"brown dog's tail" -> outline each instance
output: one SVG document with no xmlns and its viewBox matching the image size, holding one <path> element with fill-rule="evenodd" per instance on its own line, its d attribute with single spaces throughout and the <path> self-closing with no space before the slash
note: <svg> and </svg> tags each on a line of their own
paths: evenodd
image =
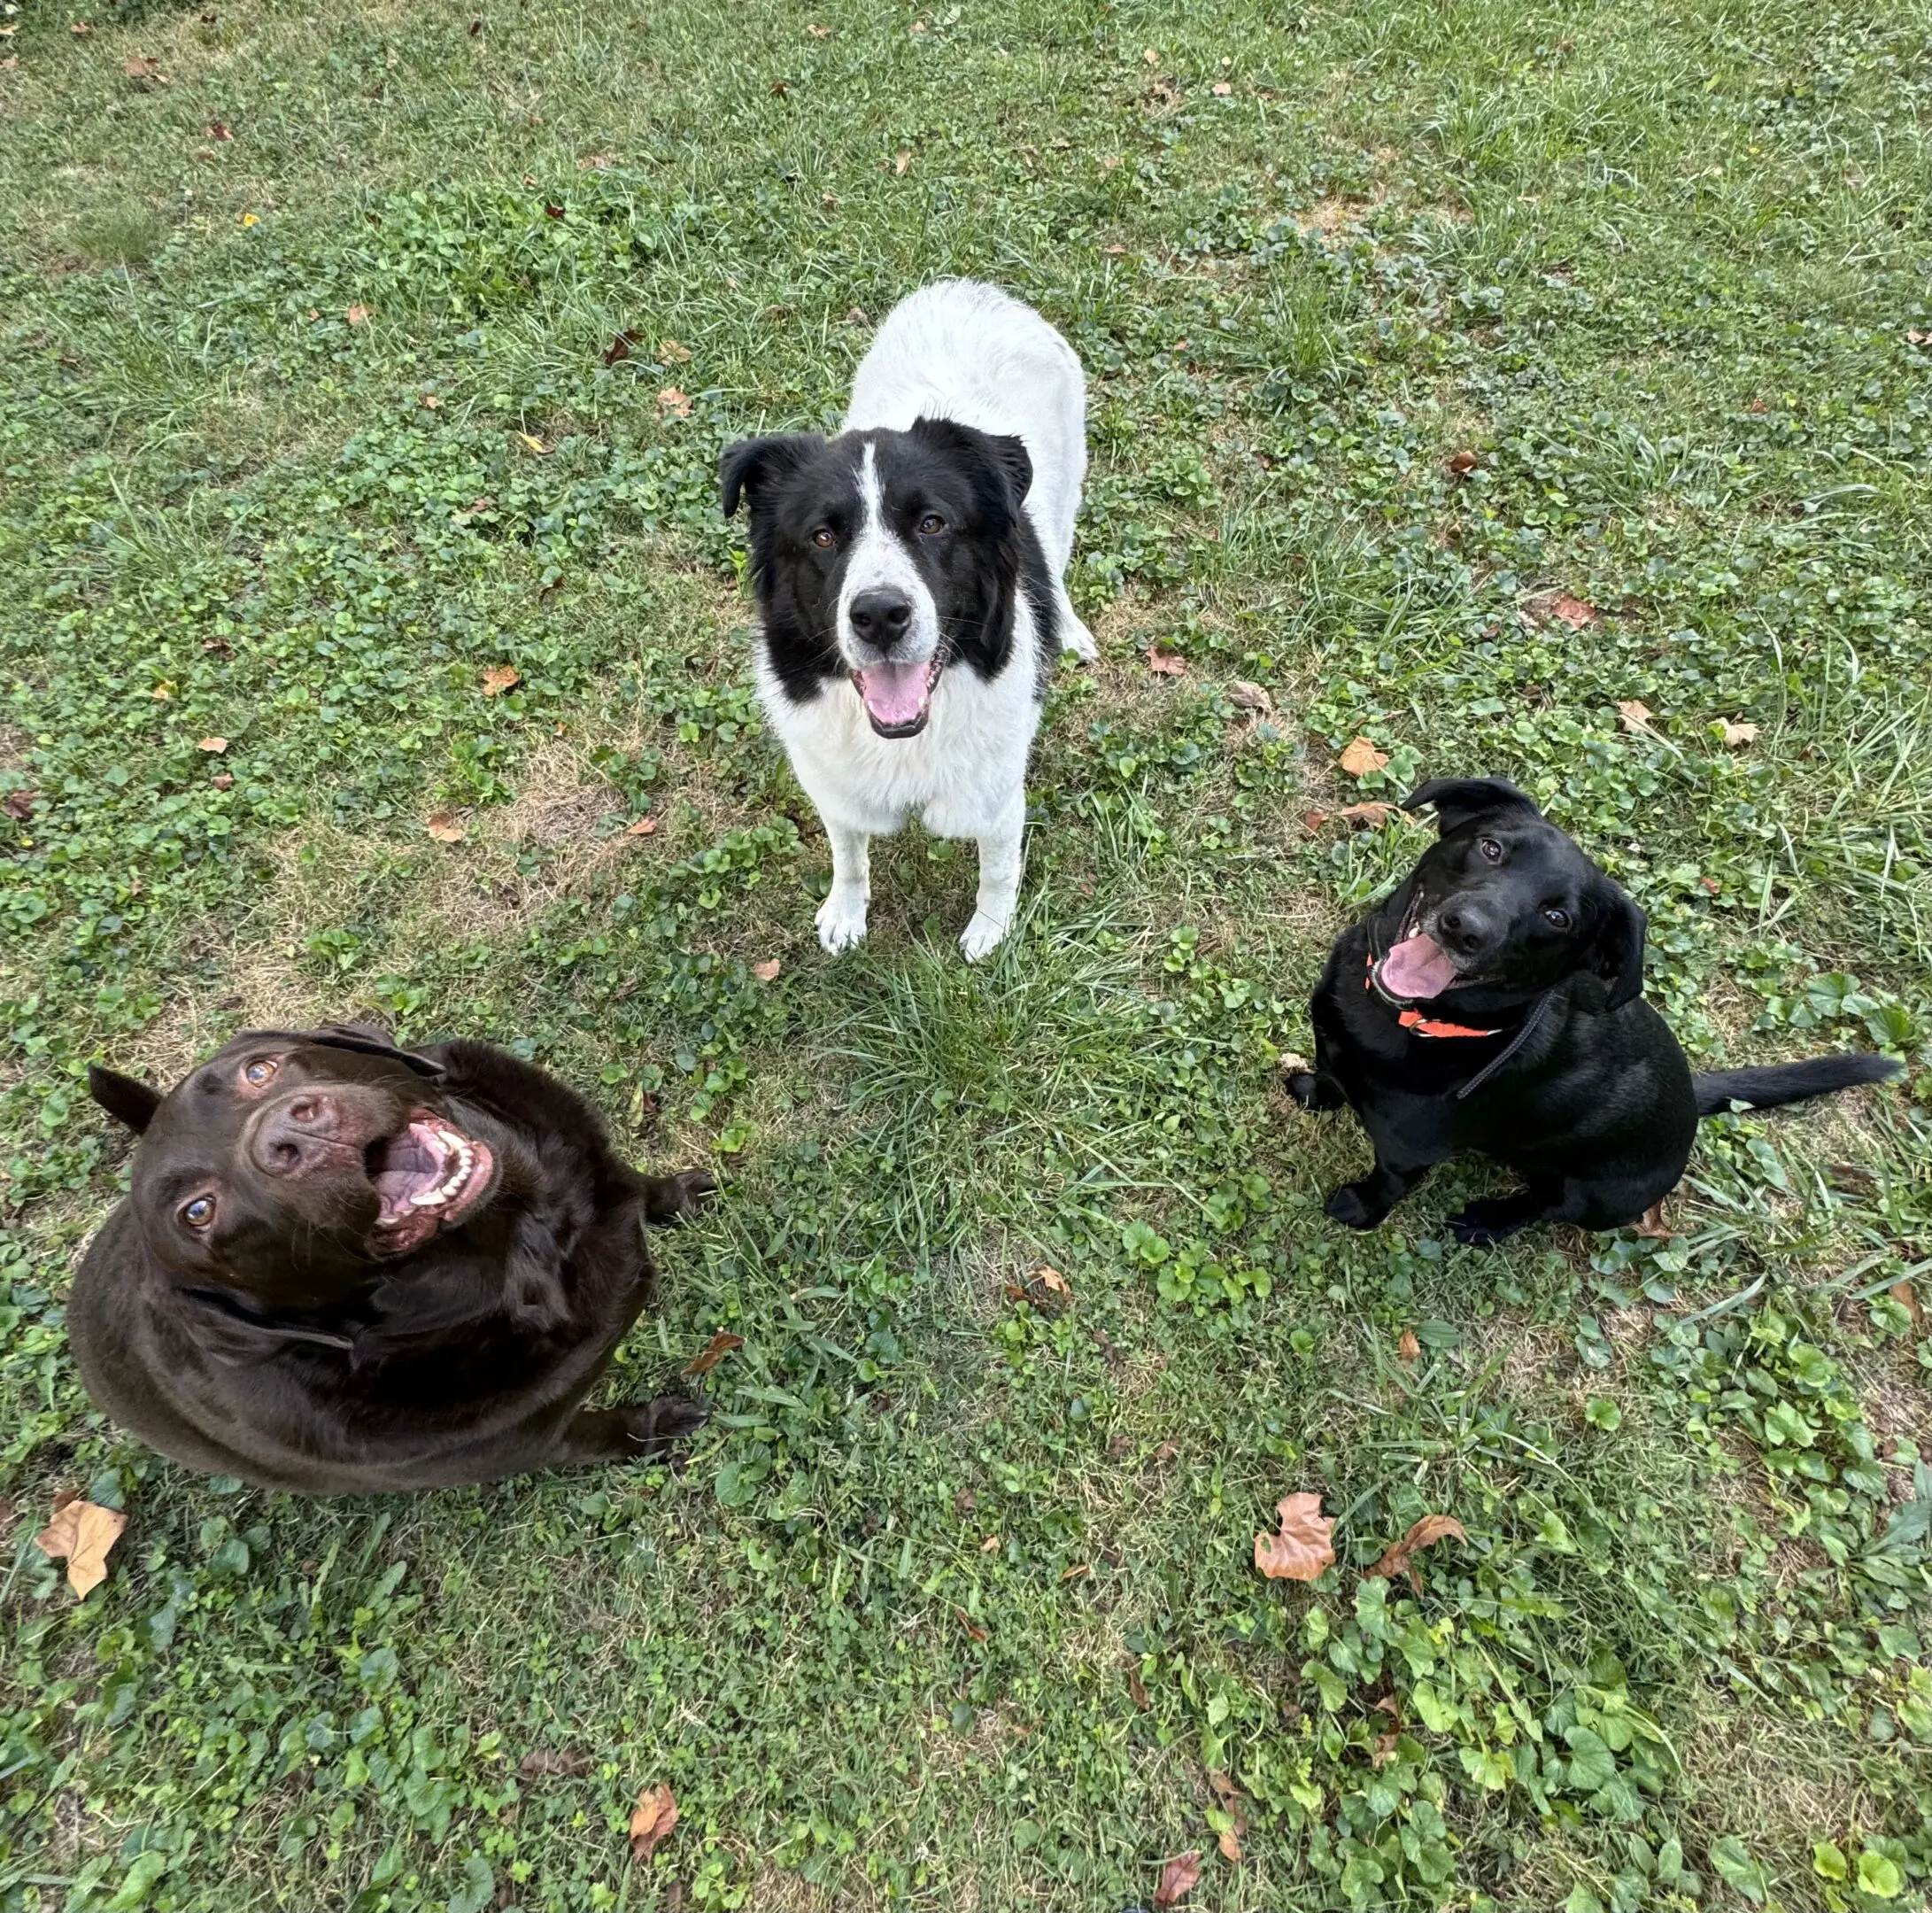
<svg viewBox="0 0 1932 1913">
<path fill-rule="evenodd" d="M 1902 1073 L 1903 1065 L 1889 1057 L 1867 1054 L 1839 1054 L 1780 1065 L 1695 1074 L 1693 1083 L 1699 1117 L 1727 1111 L 1734 1103 L 1765 1108 L 1798 1102 L 1854 1086 L 1887 1080 Z"/>
</svg>

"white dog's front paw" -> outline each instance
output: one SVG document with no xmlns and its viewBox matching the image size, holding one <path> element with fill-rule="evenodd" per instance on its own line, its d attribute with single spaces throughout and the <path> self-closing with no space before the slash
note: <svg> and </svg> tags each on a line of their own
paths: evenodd
<svg viewBox="0 0 1932 1913">
<path fill-rule="evenodd" d="M 820 906 L 815 918 L 819 939 L 825 950 L 835 955 L 862 941 L 866 934 L 868 902 L 866 893 L 844 893 L 835 887 Z"/>
<path fill-rule="evenodd" d="M 960 940 L 960 947 L 968 962 L 976 962 L 996 949 L 1007 934 L 1008 924 L 1004 919 L 997 919 L 982 911 L 977 911 Z"/>
<path fill-rule="evenodd" d="M 1084 662 L 1092 663 L 1098 660 L 1097 646 L 1089 630 L 1080 619 L 1067 611 L 1061 619 L 1061 641 L 1063 650 L 1071 652 Z"/>
</svg>

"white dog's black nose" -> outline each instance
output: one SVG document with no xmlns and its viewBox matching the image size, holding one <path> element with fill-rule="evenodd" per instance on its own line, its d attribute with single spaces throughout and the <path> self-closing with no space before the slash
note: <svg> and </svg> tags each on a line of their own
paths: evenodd
<svg viewBox="0 0 1932 1913">
<path fill-rule="evenodd" d="M 855 637 L 882 651 L 890 651 L 907 633 L 912 616 L 912 603 L 900 592 L 888 589 L 871 589 L 855 595 L 849 607 L 848 617 Z"/>
</svg>

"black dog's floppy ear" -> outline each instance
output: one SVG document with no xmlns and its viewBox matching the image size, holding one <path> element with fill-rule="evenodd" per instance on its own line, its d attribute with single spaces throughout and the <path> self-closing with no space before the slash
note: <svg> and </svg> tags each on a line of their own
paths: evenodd
<svg viewBox="0 0 1932 1913">
<path fill-rule="evenodd" d="M 87 1077 L 89 1094 L 98 1105 L 137 1134 L 144 1132 L 163 1099 L 162 1093 L 145 1083 L 98 1065 L 89 1065 Z"/>
<path fill-rule="evenodd" d="M 399 1048 L 390 1040 L 388 1033 L 372 1025 L 329 1024 L 305 1031 L 257 1030 L 245 1032 L 235 1040 L 272 1039 L 338 1049 L 399 1062 L 420 1075 L 435 1080 L 446 1073 L 442 1065 L 425 1056 Z"/>
<path fill-rule="evenodd" d="M 1596 900 L 1599 925 L 1590 949 L 1590 968 L 1605 981 L 1601 1013 L 1615 1012 L 1642 995 L 1647 916 L 1619 887 L 1604 878 Z"/>
<path fill-rule="evenodd" d="M 1431 779 L 1402 801 L 1402 809 L 1410 812 L 1428 805 L 1435 806 L 1439 835 L 1446 835 L 1480 814 L 1517 809 L 1540 817 L 1542 814 L 1533 799 L 1513 784 L 1503 778 L 1477 778 L 1470 779 Z"/>
<path fill-rule="evenodd" d="M 719 461 L 723 515 L 729 518 L 736 514 L 741 497 L 748 495 L 754 499 L 759 490 L 798 469 L 807 460 L 823 449 L 825 441 L 815 434 L 767 435 L 739 441 L 726 448 Z"/>
<path fill-rule="evenodd" d="M 976 457 L 1004 477 L 1010 492 L 1010 504 L 1016 508 L 1026 497 L 1033 479 L 1033 465 L 1024 440 L 1016 436 L 990 434 L 946 417 L 921 416 L 914 422 L 912 435 L 938 448 Z"/>
</svg>

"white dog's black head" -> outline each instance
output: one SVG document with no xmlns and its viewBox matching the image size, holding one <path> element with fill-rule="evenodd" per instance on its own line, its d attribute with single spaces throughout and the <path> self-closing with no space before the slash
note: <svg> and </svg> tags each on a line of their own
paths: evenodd
<svg viewBox="0 0 1932 1913">
<path fill-rule="evenodd" d="M 1022 505 L 1033 475 L 1024 443 L 941 418 L 918 418 L 910 430 L 851 432 L 831 440 L 804 434 L 743 440 L 725 450 L 721 465 L 723 511 L 731 516 L 743 495 L 750 504 L 752 569 L 771 665 L 784 692 L 797 702 L 816 696 L 827 679 L 850 678 L 878 735 L 908 738 L 924 728 L 940 673 L 961 663 L 986 679 L 999 675 L 1011 654 L 1017 592 L 1025 590 L 1044 656 L 1052 655 L 1054 594 L 1039 545 Z"/>
</svg>

